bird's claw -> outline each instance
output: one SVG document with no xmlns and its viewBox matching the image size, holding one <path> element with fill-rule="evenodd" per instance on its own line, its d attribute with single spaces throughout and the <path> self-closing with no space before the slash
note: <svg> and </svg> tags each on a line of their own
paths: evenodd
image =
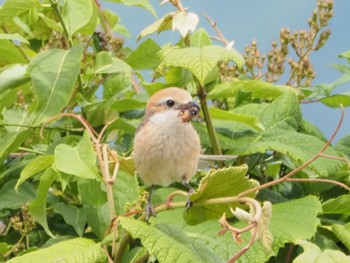
<svg viewBox="0 0 350 263">
<path fill-rule="evenodd" d="M 146 211 L 145 209 L 146 215 L 146 219 L 145 219 L 147 223 L 149 220 L 151 214 L 154 218 L 155 217 L 157 216 L 155 212 L 153 204 L 149 201 L 147 201 L 146 206 Z"/>
</svg>

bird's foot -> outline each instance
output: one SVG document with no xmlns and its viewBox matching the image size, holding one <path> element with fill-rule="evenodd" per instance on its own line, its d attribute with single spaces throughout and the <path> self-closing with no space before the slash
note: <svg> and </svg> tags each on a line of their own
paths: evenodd
<svg viewBox="0 0 350 263">
<path fill-rule="evenodd" d="M 186 206 L 187 212 L 192 205 L 192 202 L 190 200 L 190 196 L 194 191 L 195 190 L 191 187 L 190 186 L 188 193 L 188 195 L 186 201 Z"/>
<path fill-rule="evenodd" d="M 148 200 L 146 204 L 146 211 L 145 209 L 146 215 L 146 222 L 148 222 L 151 214 L 154 217 L 156 217 L 156 215 L 153 204 Z"/>
</svg>

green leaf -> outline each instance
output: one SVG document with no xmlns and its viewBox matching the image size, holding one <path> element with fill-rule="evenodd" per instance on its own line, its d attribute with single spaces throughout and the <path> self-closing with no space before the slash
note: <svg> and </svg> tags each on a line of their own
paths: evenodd
<svg viewBox="0 0 350 263">
<path fill-rule="evenodd" d="M 171 29 L 172 25 L 172 19 L 175 13 L 168 13 L 170 14 L 166 14 L 165 16 L 153 23 L 147 27 L 138 35 L 137 40 L 137 41 L 144 37 L 154 33 L 157 32 L 157 34 L 158 34 L 164 31 Z"/>
<path fill-rule="evenodd" d="M 345 245 L 348 250 L 350 250 L 350 223 L 348 223 L 344 225 L 336 224 L 332 225 L 332 231 L 337 238 Z"/>
<path fill-rule="evenodd" d="M 350 93 L 348 92 L 346 93 L 333 95 L 333 96 L 326 97 L 321 99 L 320 101 L 327 106 L 334 108 L 345 107 L 346 107 L 350 106 Z"/>
<path fill-rule="evenodd" d="M 225 61 L 233 60 L 237 64 L 238 68 L 242 67 L 244 61 L 242 56 L 238 52 L 233 50 L 229 50 L 219 46 L 209 45 L 211 46 L 205 46 L 201 48 L 194 47 L 182 48 L 169 48 L 161 53 L 162 59 L 159 69 L 166 67 L 181 67 L 189 70 L 199 81 L 203 86 L 206 79 L 214 69 L 219 61 Z"/>
<path fill-rule="evenodd" d="M 160 50 L 160 48 L 156 42 L 155 42 L 151 39 L 147 39 L 136 48 L 126 59 L 126 61 L 132 68 L 136 70 L 143 69 L 151 69 L 157 67 L 159 63 L 160 62 L 157 54 Z"/>
<path fill-rule="evenodd" d="M 48 193 L 51 186 L 53 182 L 57 177 L 58 175 L 56 171 L 52 168 L 51 167 L 46 170 L 42 176 L 41 176 L 39 185 L 36 198 L 33 200 L 29 207 L 29 210 L 31 214 L 35 221 L 39 223 L 44 229 L 47 234 L 52 237 L 54 237 L 48 226 L 46 214 L 46 202 Z"/>
<path fill-rule="evenodd" d="M 94 70 L 95 74 L 106 74 L 117 73 L 121 72 L 126 74 L 129 75 L 131 74 L 131 70 L 130 66 L 123 61 L 117 58 L 111 56 L 111 54 L 105 51 L 103 51 L 98 53 L 96 57 Z"/>
<path fill-rule="evenodd" d="M 274 99 L 280 96 L 281 94 L 286 93 L 292 90 L 289 86 L 277 86 L 264 81 L 256 80 L 240 80 L 236 79 L 230 82 L 225 82 L 218 85 L 212 90 L 208 93 L 207 97 L 211 99 L 218 99 L 222 98 L 235 97 L 239 91 L 251 92 L 253 98 L 259 98 L 263 99 L 268 100 Z"/>
<path fill-rule="evenodd" d="M 206 46 L 208 46 L 212 44 L 211 40 L 205 29 L 201 28 L 195 32 L 191 37 L 191 44 L 193 47 L 197 47 L 200 48 Z"/>
<path fill-rule="evenodd" d="M 138 182 L 136 176 L 128 174 L 122 171 L 120 171 L 117 176 L 116 181 L 116 182 L 113 186 L 113 194 L 116 213 L 117 215 L 124 214 L 126 211 L 126 205 L 128 204 L 132 204 L 133 202 L 137 202 L 139 198 L 139 187 Z"/>
<path fill-rule="evenodd" d="M 93 9 L 92 2 L 91 0 L 66 0 L 62 12 L 62 16 L 70 37 L 74 35 L 74 33 L 89 23 L 93 13 Z"/>
<path fill-rule="evenodd" d="M 327 262 L 332 263 L 330 262 L 339 263 L 345 263 L 350 261 L 350 256 L 346 256 L 342 251 L 336 250 L 326 249 L 322 251 L 318 246 L 310 242 L 304 240 L 300 240 L 297 245 L 301 246 L 304 250 L 304 252 L 294 259 L 293 263 L 306 263 L 313 262 L 318 263 Z"/>
<path fill-rule="evenodd" d="M 211 117 L 216 120 L 231 121 L 239 122 L 246 125 L 250 127 L 261 131 L 265 131 L 264 127 L 260 121 L 254 116 L 245 115 L 239 114 L 237 114 L 219 109 L 214 107 L 210 107 L 209 109 Z"/>
<path fill-rule="evenodd" d="M 15 88 L 20 86 L 26 83 L 30 80 L 29 76 L 25 75 L 27 66 L 26 65 L 18 64 L 13 64 L 15 65 L 10 65 L 0 70 L 0 93 L 4 92 L 7 90 Z"/>
<path fill-rule="evenodd" d="M 119 100 L 113 103 L 110 107 L 112 109 L 119 112 L 124 112 L 137 109 L 143 109 L 145 106 L 147 104 L 138 100 L 132 99 L 121 99 L 123 100 Z"/>
<path fill-rule="evenodd" d="M 350 195 L 342 195 L 334 199 L 329 199 L 322 204 L 323 214 L 343 214 L 350 215 L 350 205 L 349 207 L 350 199 Z"/>
<path fill-rule="evenodd" d="M 54 208 L 55 212 L 62 215 L 65 222 L 73 227 L 76 232 L 79 236 L 82 236 L 84 232 L 86 221 L 86 216 L 83 208 L 80 208 L 62 203 L 58 203 Z"/>
<path fill-rule="evenodd" d="M 286 155 L 292 159 L 291 168 L 295 168 L 300 165 L 306 162 L 316 155 L 320 150 L 324 146 L 325 142 L 315 137 L 298 132 L 301 121 L 301 112 L 298 100 L 294 92 L 291 91 L 282 95 L 271 103 L 267 104 L 250 104 L 236 108 L 232 113 L 256 116 L 263 125 L 265 129 L 265 133 L 260 133 L 250 130 L 238 123 L 227 125 L 223 122 L 215 123 L 215 127 L 219 130 L 226 129 L 226 133 L 231 135 L 229 142 L 225 142 L 229 150 L 239 155 L 250 155 L 256 153 L 264 153 L 267 151 L 275 151 Z M 323 158 L 319 158 L 308 166 L 304 171 L 311 176 L 318 176 L 325 177 L 336 173 L 344 169 L 344 164 L 340 161 Z M 329 146 L 324 153 L 335 156 L 340 154 Z"/>
<path fill-rule="evenodd" d="M 107 196 L 106 191 L 102 190 L 102 187 L 103 183 L 99 181 L 88 179 L 82 179 L 78 180 L 78 189 L 79 195 L 83 204 L 88 204 L 94 206 L 99 206 L 107 202 Z"/>
<path fill-rule="evenodd" d="M 337 150 L 347 155 L 348 156 L 350 156 L 350 135 L 346 135 L 346 136 L 338 140 L 338 141 L 334 147 Z"/>
<path fill-rule="evenodd" d="M 61 144 L 56 147 L 54 152 L 55 162 L 54 164 L 57 169 L 65 173 L 88 179 L 99 179 L 98 174 L 96 166 L 96 156 L 91 142 L 88 134 L 85 133 L 81 141 L 74 147 L 69 145 Z"/>
<path fill-rule="evenodd" d="M 35 198 L 36 192 L 32 185 L 28 183 L 24 183 L 19 187 L 15 190 L 16 180 L 11 180 L 7 182 L 6 182 L 0 190 L 0 197 L 1 195 L 0 204 L 0 211 L 4 209 L 16 209 L 20 208 L 31 201 Z"/>
<path fill-rule="evenodd" d="M 29 263 L 36 263 L 59 262 L 59 261 L 66 262 L 82 262 L 87 263 L 106 262 L 107 258 L 106 254 L 102 247 L 97 243 L 90 239 L 80 238 L 75 238 L 69 240 L 60 242 L 51 246 L 47 248 L 43 248 L 39 250 L 16 257 L 8 261 L 10 263 L 20 263 L 24 262 Z"/>
<path fill-rule="evenodd" d="M 111 223 L 108 216 L 106 215 L 109 215 L 109 211 L 108 204 L 106 203 L 101 206 L 88 206 L 84 207 L 86 216 L 87 218 L 88 225 L 92 228 L 93 233 L 101 239 L 103 239 L 105 236 L 106 231 L 110 224 Z"/>
<path fill-rule="evenodd" d="M 19 108 L 13 107 L 15 108 L 10 109 L 4 108 L 1 113 L 2 113 L 3 117 L 3 124 L 6 130 L 11 133 L 14 132 L 19 132 L 27 130 L 29 125 L 31 124 L 31 120 L 28 118 L 28 114 L 26 110 Z"/>
<path fill-rule="evenodd" d="M 27 70 L 30 75 L 34 91 L 37 99 L 37 103 L 35 124 L 40 124 L 48 118 L 59 114 L 69 101 L 76 80 L 80 70 L 80 64 L 82 56 L 81 48 L 80 46 L 76 46 L 69 50 L 48 50 L 34 57 L 29 65 Z"/>
<path fill-rule="evenodd" d="M 26 166 L 24 168 L 21 172 L 20 177 L 17 182 L 15 189 L 18 191 L 18 187 L 24 182 L 28 179 L 42 171 L 46 170 L 47 168 L 51 166 L 54 161 L 54 157 L 51 155 L 44 155 L 36 158 Z"/>
<path fill-rule="evenodd" d="M 11 64 L 23 64 L 28 63 L 23 55 L 18 49 L 11 41 L 3 39 L 2 41 L 0 38 L 0 67 L 2 67 Z"/>
<path fill-rule="evenodd" d="M 32 135 L 32 131 L 28 131 L 17 132 L 7 133 L 4 135 L 0 136 L 0 164 L 4 163 L 3 162 L 8 156 L 11 152 L 15 152 L 21 144 L 25 141 Z"/>
<path fill-rule="evenodd" d="M 155 11 L 153 7 L 149 2 L 149 0 L 109 0 L 107 1 L 113 2 L 120 3 L 124 5 L 131 6 L 137 6 L 142 8 L 148 11 L 155 17 L 157 17 L 156 11 Z"/>
<path fill-rule="evenodd" d="M 121 225 L 125 230 L 129 232 L 134 239 L 139 238 L 141 241 L 144 247 L 148 250 L 149 254 L 154 254 L 157 258 L 160 263 L 165 262 L 180 262 L 178 263 L 187 262 L 203 262 L 203 259 L 197 255 L 193 253 L 191 249 L 184 244 L 176 240 L 173 236 L 166 234 L 154 227 L 147 224 L 147 223 L 132 219 L 124 217 L 117 218 L 119 219 Z"/>
<path fill-rule="evenodd" d="M 236 196 L 240 193 L 246 190 L 257 186 L 258 182 L 252 179 L 246 178 L 247 166 L 243 164 L 242 166 L 225 168 L 218 170 L 214 170 L 210 172 L 202 179 L 198 188 L 194 193 L 190 195 L 190 201 L 194 204 L 198 203 L 199 204 L 209 199 Z M 229 204 L 207 205 L 195 205 L 186 212 L 184 213 L 184 217 L 187 223 L 191 225 L 198 224 L 210 219 L 219 219 L 224 212 L 230 213 L 230 207 L 234 207 L 239 204 L 230 203 Z"/>
<path fill-rule="evenodd" d="M 0 33 L 0 39 L 4 39 L 16 41 L 22 42 L 28 44 L 29 44 L 28 40 L 23 37 L 17 33 L 13 34 L 6 34 Z"/>
<path fill-rule="evenodd" d="M 40 2 L 37 0 L 14 0 L 10 1 L 3 1 L 4 3 L 1 10 L 0 15 L 0 24 L 2 24 L 5 22 L 10 23 L 14 17 L 19 16 L 17 15 L 23 14 L 29 12 L 32 10 L 40 7 Z"/>
</svg>

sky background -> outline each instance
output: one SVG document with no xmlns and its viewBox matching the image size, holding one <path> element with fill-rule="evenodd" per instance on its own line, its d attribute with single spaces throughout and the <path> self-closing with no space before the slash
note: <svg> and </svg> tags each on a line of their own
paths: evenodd
<svg viewBox="0 0 350 263">
<path fill-rule="evenodd" d="M 307 22 L 317 4 L 317 0 L 198 0 L 182 0 L 182 5 L 201 17 L 197 28 L 203 27 L 212 35 L 216 34 L 204 17 L 203 13 L 207 14 L 215 22 L 228 41 L 235 41 L 234 48 L 241 52 L 245 51 L 244 47 L 254 39 L 258 40 L 259 48 L 264 54 L 270 49 L 272 40 L 279 40 L 279 33 L 281 28 L 288 28 L 292 31 L 309 28 Z M 319 51 L 312 54 L 311 58 L 317 75 L 312 84 L 329 83 L 334 81 L 342 75 L 329 65 L 339 63 L 346 64 L 343 60 L 338 58 L 338 54 L 350 49 L 350 0 L 334 0 L 334 15 L 329 26 L 332 31 L 330 38 L 324 47 Z M 137 47 L 136 37 L 144 28 L 156 20 L 150 12 L 138 7 L 126 7 L 120 4 L 100 0 L 104 7 L 112 10 L 121 18 L 121 22 L 127 27 L 131 35 L 126 41 L 126 45 L 132 48 Z M 320 103 L 302 104 L 303 117 L 320 128 L 327 138 L 331 136 L 338 122 L 340 115 L 340 110 L 326 107 Z M 176 43 L 180 37 L 178 32 L 163 32 L 160 36 L 154 35 L 150 36 L 159 44 Z M 171 4 L 160 5 L 158 0 L 150 0 L 151 5 L 155 8 L 159 18 L 163 17 L 166 13 L 176 11 Z M 336 140 L 350 133 L 350 108 L 347 108 L 344 121 Z M 350 91 L 350 83 L 336 89 L 335 92 Z"/>
</svg>

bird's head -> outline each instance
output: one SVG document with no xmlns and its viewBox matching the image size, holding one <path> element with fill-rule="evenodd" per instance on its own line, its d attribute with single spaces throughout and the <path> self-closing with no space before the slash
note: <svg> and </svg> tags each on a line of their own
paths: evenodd
<svg viewBox="0 0 350 263">
<path fill-rule="evenodd" d="M 194 103 L 190 94 L 186 91 L 182 89 L 173 87 L 171 88 L 163 89 L 153 95 L 149 100 L 146 106 L 146 120 L 155 114 L 168 111 L 178 111 L 178 116 L 182 117 L 184 122 L 188 122 L 194 117 L 198 116 L 200 109 L 198 105 Z"/>
</svg>

